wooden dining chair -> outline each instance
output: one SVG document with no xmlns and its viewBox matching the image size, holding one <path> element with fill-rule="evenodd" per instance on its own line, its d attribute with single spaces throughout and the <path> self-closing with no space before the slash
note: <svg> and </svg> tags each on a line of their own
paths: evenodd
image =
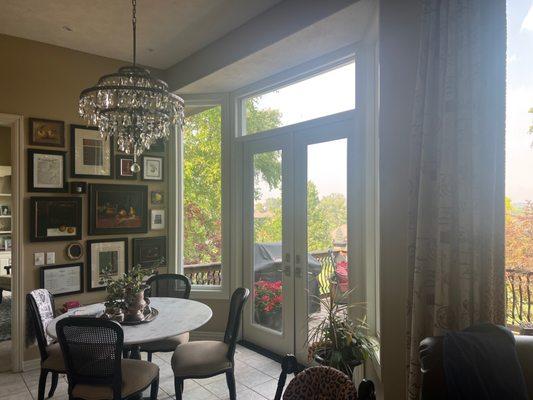
<svg viewBox="0 0 533 400">
<path fill-rule="evenodd" d="M 157 400 L 159 376 L 159 367 L 151 362 L 131 359 L 121 359 L 123 348 L 124 335 L 122 327 L 115 321 L 100 318 L 86 317 L 66 317 L 58 321 L 56 326 L 59 342 L 64 356 L 68 381 L 68 391 L 70 399 L 96 400 L 120 400 L 139 395 L 150 386 L 150 400 Z"/>
<path fill-rule="evenodd" d="M 51 387 L 47 397 L 52 397 L 57 387 L 59 374 L 65 372 L 63 357 L 60 346 L 54 339 L 47 335 L 45 329 L 48 324 L 55 316 L 55 310 L 53 297 L 47 289 L 36 289 L 26 295 L 30 331 L 29 336 L 36 339 L 40 353 L 41 363 L 41 368 L 38 389 L 38 400 L 44 400 L 45 387 L 48 373 L 52 373 Z"/>
<path fill-rule="evenodd" d="M 226 329 L 223 341 L 195 341 L 186 343 L 178 346 L 174 352 L 171 362 L 175 378 L 175 384 L 176 400 L 181 400 L 183 389 L 185 379 L 202 379 L 225 373 L 230 396 L 230 400 L 236 400 L 236 390 L 234 372 L 234 356 L 243 307 L 249 297 L 250 291 L 245 288 L 237 288 L 231 296 L 230 309 Z"/>
<path fill-rule="evenodd" d="M 167 297 L 188 299 L 191 291 L 191 285 L 189 280 L 186 276 L 178 274 L 158 274 L 149 278 L 146 283 L 148 287 L 145 292 L 148 297 Z M 146 352 L 148 361 L 152 361 L 152 354 L 158 352 L 172 352 L 176 349 L 178 345 L 189 342 L 189 333 L 187 332 L 167 339 L 142 344 L 140 348 L 140 352 Z"/>
</svg>

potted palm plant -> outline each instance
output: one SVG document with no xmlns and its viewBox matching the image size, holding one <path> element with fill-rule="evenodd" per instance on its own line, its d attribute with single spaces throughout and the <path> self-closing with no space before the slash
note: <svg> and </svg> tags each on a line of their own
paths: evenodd
<svg viewBox="0 0 533 400">
<path fill-rule="evenodd" d="M 322 313 L 309 316 L 309 325 L 314 327 L 310 329 L 308 340 L 309 359 L 324 365 L 330 366 L 352 377 L 354 368 L 363 363 L 371 354 L 375 345 L 367 334 L 367 328 L 364 321 L 353 321 L 349 315 L 349 309 L 357 305 L 349 306 L 349 297 L 352 290 L 341 293 L 337 290 L 336 285 L 332 282 L 330 293 L 326 298 L 315 298 L 320 302 Z"/>
</svg>

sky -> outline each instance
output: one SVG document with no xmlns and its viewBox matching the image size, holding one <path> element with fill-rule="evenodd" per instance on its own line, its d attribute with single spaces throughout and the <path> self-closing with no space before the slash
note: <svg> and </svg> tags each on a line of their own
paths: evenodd
<svg viewBox="0 0 533 400">
<path fill-rule="evenodd" d="M 282 126 L 288 125 L 325 116 L 355 108 L 355 62 L 328 72 L 260 96 L 258 103 L 259 109 L 279 109 L 282 114 Z M 346 196 L 347 177 L 346 164 L 346 140 L 337 140 L 308 146 L 308 179 L 314 182 L 317 186 L 320 197 L 326 196 L 332 193 L 339 193 Z M 280 196 L 278 191 L 269 191 L 263 183 L 260 187 L 264 198 Z"/>
<path fill-rule="evenodd" d="M 529 200 L 533 200 L 533 135 L 527 133 L 530 125 L 533 125 L 533 114 L 529 114 L 528 110 L 533 107 L 533 0 L 507 0 L 508 41 L 507 56 L 507 106 L 506 129 L 506 196 L 510 198 L 512 202 L 519 203 Z"/>
</svg>

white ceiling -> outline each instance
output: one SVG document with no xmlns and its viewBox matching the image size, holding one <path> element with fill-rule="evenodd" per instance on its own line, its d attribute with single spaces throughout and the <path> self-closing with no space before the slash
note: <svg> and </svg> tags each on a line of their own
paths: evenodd
<svg viewBox="0 0 533 400">
<path fill-rule="evenodd" d="M 38 41 L 120 60 L 132 61 L 131 1 L 124 0 L 0 0 L 0 33 Z M 282 0 L 137 0 L 137 62 L 148 66 L 165 69 L 185 58 L 270 8 Z"/>
</svg>

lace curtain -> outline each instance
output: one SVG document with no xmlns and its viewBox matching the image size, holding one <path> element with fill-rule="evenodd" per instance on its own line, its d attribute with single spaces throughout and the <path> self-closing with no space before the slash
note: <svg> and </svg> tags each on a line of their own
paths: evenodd
<svg viewBox="0 0 533 400">
<path fill-rule="evenodd" d="M 447 330 L 458 330 L 482 321 L 503 324 L 505 320 L 504 249 L 504 131 L 505 109 L 505 0 L 424 0 L 423 5 L 420 45 L 411 142 L 411 161 L 409 235 L 409 286 L 407 318 L 408 399 L 418 399 L 420 390 L 420 369 L 418 347 L 424 337 L 443 334 Z"/>
</svg>

